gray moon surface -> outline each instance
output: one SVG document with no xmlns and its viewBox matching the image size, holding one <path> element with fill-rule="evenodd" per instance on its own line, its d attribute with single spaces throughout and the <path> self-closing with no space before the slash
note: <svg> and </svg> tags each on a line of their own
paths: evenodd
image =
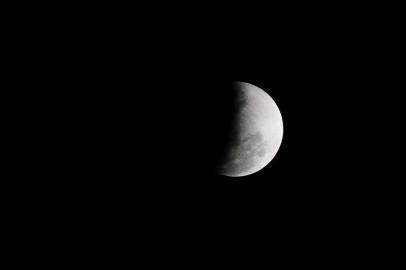
<svg viewBox="0 0 406 270">
<path fill-rule="evenodd" d="M 237 97 L 237 106 L 235 114 L 235 121 L 233 124 L 232 139 L 227 149 L 223 160 L 218 168 L 218 173 L 224 175 L 232 177 L 238 177 L 252 174 L 264 168 L 276 155 L 281 145 L 283 134 L 283 123 L 280 111 L 273 99 L 263 90 L 253 85 L 243 82 L 234 82 L 233 87 Z"/>
</svg>

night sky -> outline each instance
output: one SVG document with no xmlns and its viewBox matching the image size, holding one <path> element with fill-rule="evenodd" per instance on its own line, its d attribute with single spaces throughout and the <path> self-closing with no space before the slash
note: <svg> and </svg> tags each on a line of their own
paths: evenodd
<svg viewBox="0 0 406 270">
<path fill-rule="evenodd" d="M 304 24 L 302 18 L 257 16 L 258 20 L 248 26 L 243 19 L 238 26 L 235 20 L 209 26 L 201 22 L 187 30 L 184 21 L 143 27 L 142 23 L 131 22 L 122 27 L 86 32 L 80 38 L 82 46 L 67 45 L 70 49 L 63 55 L 66 71 L 54 80 L 64 86 L 66 105 L 64 128 L 64 162 L 54 169 L 56 175 L 62 175 L 57 188 L 52 188 L 55 197 L 63 199 L 66 209 L 74 209 L 85 218 L 98 220 L 102 217 L 130 229 L 140 225 L 159 237 L 176 236 L 175 232 L 211 237 L 227 236 L 230 241 L 238 241 L 240 236 L 262 238 L 288 246 L 290 242 L 309 243 L 314 235 L 345 238 L 350 224 L 360 224 L 365 216 L 372 213 L 378 204 L 380 182 L 370 177 L 374 149 L 382 146 L 369 136 L 377 131 L 376 123 L 383 123 L 376 113 L 376 104 L 369 99 L 372 87 L 366 87 L 365 82 L 374 82 L 370 57 L 371 53 L 355 31 L 342 31 L 343 25 L 308 19 Z M 214 169 L 227 140 L 226 134 L 232 125 L 232 101 L 227 88 L 232 81 L 246 82 L 265 90 L 278 105 L 283 118 L 284 134 L 281 146 L 275 158 L 263 169 L 249 176 L 232 178 L 216 174 Z"/>
</svg>

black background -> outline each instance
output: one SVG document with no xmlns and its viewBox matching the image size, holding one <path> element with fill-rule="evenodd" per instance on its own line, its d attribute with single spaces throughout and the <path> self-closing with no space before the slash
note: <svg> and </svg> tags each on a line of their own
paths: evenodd
<svg viewBox="0 0 406 270">
<path fill-rule="evenodd" d="M 43 179 L 29 185 L 45 194 L 38 197 L 50 211 L 52 219 L 68 228 L 67 234 L 75 237 L 75 228 L 92 241 L 101 243 L 111 236 L 99 234 L 107 231 L 126 239 L 138 234 L 147 237 L 152 246 L 157 241 L 167 248 L 185 236 L 184 245 L 188 246 L 199 241 L 222 247 L 255 239 L 285 255 L 292 245 L 303 251 L 313 245 L 320 247 L 334 243 L 369 243 L 371 230 L 377 212 L 382 211 L 382 202 L 388 198 L 382 168 L 376 153 L 384 147 L 376 135 L 386 128 L 377 101 L 387 103 L 380 87 L 385 80 L 378 67 L 381 60 L 376 53 L 378 24 L 359 16 L 360 12 L 336 13 L 331 9 L 310 13 L 296 6 L 285 10 L 260 8 L 243 12 L 218 9 L 208 13 L 203 8 L 177 16 L 163 8 L 149 16 L 125 14 L 124 10 L 99 12 L 93 7 L 66 17 L 56 24 L 56 18 L 46 18 L 43 26 L 25 25 L 32 36 L 26 38 L 30 43 L 27 69 L 39 71 L 29 82 L 47 90 L 34 92 L 48 107 L 38 106 L 44 117 L 34 118 L 36 125 L 34 129 L 49 148 L 41 151 L 45 159 L 32 169 Z M 230 81 L 243 81 L 260 87 L 274 99 L 280 109 L 284 123 L 284 136 L 279 152 L 269 165 L 255 174 L 239 178 L 220 176 L 213 171 L 229 125 L 230 101 L 225 90 Z M 50 131 L 43 134 L 40 121 Z"/>
<path fill-rule="evenodd" d="M 132 192 L 151 195 L 152 203 L 165 204 L 182 198 L 186 207 L 196 203 L 216 207 L 235 199 L 236 205 L 249 205 L 254 209 L 278 208 L 275 203 L 294 208 L 308 204 L 323 208 L 328 207 L 324 200 L 336 204 L 334 197 L 343 191 L 351 193 L 353 182 L 345 179 L 334 180 L 349 171 L 349 143 L 353 120 L 349 114 L 355 96 L 353 76 L 360 77 L 359 70 L 354 70 L 354 48 L 348 49 L 343 40 L 337 37 L 332 25 L 301 25 L 300 20 L 277 27 L 266 19 L 248 27 L 243 23 L 221 30 L 214 25 L 207 29 L 205 25 L 197 25 L 190 29 L 184 27 L 184 22 L 174 23 L 167 26 L 163 23 L 146 28 L 119 24 L 110 30 L 99 26 L 88 30 L 80 29 L 81 38 L 72 39 L 62 45 L 68 64 L 68 93 L 74 88 L 72 96 L 80 108 L 75 116 L 79 123 L 77 153 L 87 177 L 85 186 L 90 189 L 101 187 L 103 193 L 114 192 L 114 196 L 132 199 Z M 232 80 L 248 82 L 267 91 L 279 105 L 284 121 L 285 133 L 280 151 L 270 165 L 254 175 L 238 179 L 221 177 L 212 172 L 221 131 L 227 125 L 228 101 L 223 89 Z"/>
<path fill-rule="evenodd" d="M 299 21 L 284 23 L 282 28 L 269 26 L 266 20 L 244 30 L 244 24 L 220 31 L 215 26 L 205 32 L 197 26 L 191 29 L 183 29 L 182 24 L 168 27 L 161 24 L 159 28 L 149 28 L 140 33 L 130 28 L 120 31 L 116 28 L 110 32 L 84 34 L 85 42 L 73 50 L 76 61 L 71 65 L 73 77 L 82 76 L 75 98 L 81 101 L 85 114 L 77 116 L 85 131 L 79 134 L 77 152 L 71 158 L 76 164 L 75 155 L 81 160 L 81 173 L 75 186 L 85 201 L 90 200 L 93 205 L 114 205 L 115 211 L 132 211 L 133 207 L 149 213 L 170 213 L 186 220 L 202 211 L 207 214 L 209 220 L 231 215 L 250 225 L 254 217 L 271 226 L 292 226 L 303 219 L 322 222 L 336 218 L 337 214 L 345 212 L 349 215 L 358 215 L 357 208 L 365 181 L 357 177 L 359 166 L 354 172 L 354 147 L 362 147 L 356 141 L 354 106 L 358 105 L 357 97 L 363 93 L 358 87 L 358 81 L 365 73 L 356 67 L 359 56 L 356 46 L 347 46 L 347 40 L 339 37 L 333 25 L 318 24 L 302 26 Z M 228 128 L 229 101 L 225 94 L 227 83 L 234 80 L 247 82 L 266 90 L 278 104 L 284 120 L 284 138 L 279 152 L 269 166 L 257 173 L 246 177 L 234 179 L 217 175 L 212 171 L 222 145 L 222 132 Z"/>
</svg>

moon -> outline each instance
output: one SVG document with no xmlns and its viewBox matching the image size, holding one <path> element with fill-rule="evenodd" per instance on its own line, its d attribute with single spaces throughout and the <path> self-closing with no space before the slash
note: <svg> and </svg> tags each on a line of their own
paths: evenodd
<svg viewBox="0 0 406 270">
<path fill-rule="evenodd" d="M 234 106 L 235 110 L 230 139 L 217 170 L 219 174 L 232 177 L 239 177 L 252 174 L 264 168 L 276 155 L 281 145 L 283 134 L 283 123 L 280 111 L 274 100 L 263 90 L 251 84 L 243 82 L 233 82 L 233 88 L 236 98 L 234 102 Z"/>
</svg>

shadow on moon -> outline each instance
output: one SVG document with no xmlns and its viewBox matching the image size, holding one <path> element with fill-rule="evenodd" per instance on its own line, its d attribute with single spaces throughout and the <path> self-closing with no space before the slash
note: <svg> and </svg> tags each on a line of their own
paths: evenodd
<svg viewBox="0 0 406 270">
<path fill-rule="evenodd" d="M 231 110 L 228 119 L 230 121 L 227 126 L 229 129 L 224 137 L 225 141 L 216 169 L 219 174 L 235 177 L 248 175 L 259 171 L 271 161 L 278 150 L 282 139 L 283 128 L 281 116 L 276 104 L 268 94 L 259 88 L 247 83 L 237 82 L 231 83 Z"/>
</svg>

